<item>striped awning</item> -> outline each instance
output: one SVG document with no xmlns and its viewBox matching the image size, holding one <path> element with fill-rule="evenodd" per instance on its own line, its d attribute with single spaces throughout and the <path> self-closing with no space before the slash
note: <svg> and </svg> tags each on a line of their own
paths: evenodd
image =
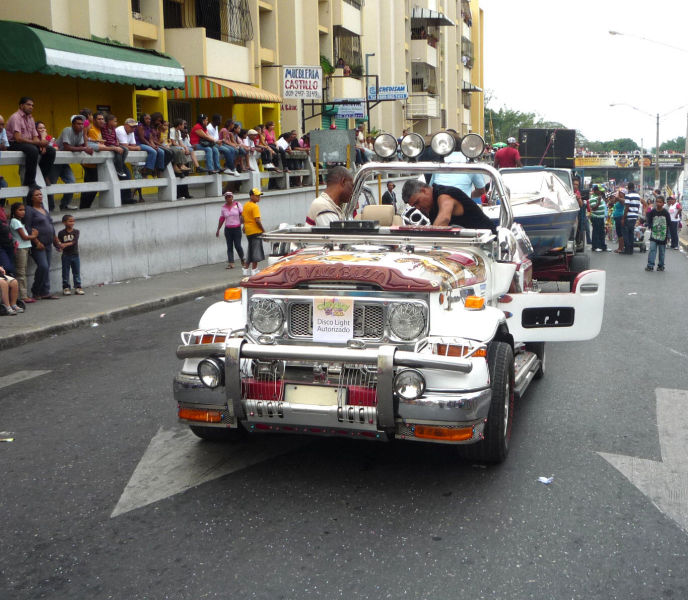
<svg viewBox="0 0 688 600">
<path fill-rule="evenodd" d="M 281 98 L 277 95 L 263 89 L 244 83 L 195 75 L 185 77 L 185 84 L 183 89 L 176 89 L 170 94 L 173 99 L 198 99 L 231 98 L 240 103 L 281 103 Z"/>
</svg>

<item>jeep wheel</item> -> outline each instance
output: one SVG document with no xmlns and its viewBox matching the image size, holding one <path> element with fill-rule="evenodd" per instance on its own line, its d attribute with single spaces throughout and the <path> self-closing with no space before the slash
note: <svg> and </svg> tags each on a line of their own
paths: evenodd
<svg viewBox="0 0 688 600">
<path fill-rule="evenodd" d="M 490 375 L 492 396 L 487 422 L 485 426 L 485 439 L 471 446 L 463 446 L 464 454 L 467 458 L 488 463 L 500 463 L 507 457 L 509 450 L 514 408 L 514 361 L 513 352 L 510 345 L 504 342 L 491 342 L 488 347 L 488 366 Z"/>
<path fill-rule="evenodd" d="M 212 442 L 236 442 L 245 438 L 246 433 L 243 428 L 234 429 L 210 427 L 198 426 L 194 426 L 190 425 L 189 428 L 195 435 L 204 440 Z"/>
<path fill-rule="evenodd" d="M 546 351 L 544 342 L 534 342 L 532 343 L 526 343 L 525 346 L 526 350 L 533 353 L 537 356 L 540 361 L 540 365 L 534 376 L 534 379 L 541 379 L 545 375 L 546 369 Z"/>
</svg>

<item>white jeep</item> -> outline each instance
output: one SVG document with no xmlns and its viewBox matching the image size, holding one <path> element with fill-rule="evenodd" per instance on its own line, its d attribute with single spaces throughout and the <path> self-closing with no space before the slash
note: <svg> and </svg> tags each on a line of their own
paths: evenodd
<svg viewBox="0 0 688 600">
<path fill-rule="evenodd" d="M 327 228 L 300 226 L 283 228 L 265 235 L 265 240 L 283 248 L 298 248 L 225 293 L 225 300 L 208 308 L 196 329 L 184 333 L 176 355 L 184 362 L 173 383 L 179 418 L 204 440 L 234 440 L 247 433 L 286 433 L 384 440 L 392 439 L 462 445 L 473 459 L 499 463 L 508 455 L 515 402 L 532 381 L 545 373 L 545 342 L 592 339 L 599 333 L 603 315 L 605 272 L 594 270 L 582 272 L 567 293 L 543 293 L 533 281 L 529 239 L 513 220 L 508 196 L 498 172 L 488 165 L 389 162 L 366 164 L 356 175 L 350 214 L 364 195 L 364 186 L 380 174 L 411 178 L 439 170 L 480 173 L 491 180 L 491 202 L 500 206 L 498 231 L 396 224 L 392 206 L 369 205 L 363 208 L 361 218 L 334 223 Z"/>
</svg>

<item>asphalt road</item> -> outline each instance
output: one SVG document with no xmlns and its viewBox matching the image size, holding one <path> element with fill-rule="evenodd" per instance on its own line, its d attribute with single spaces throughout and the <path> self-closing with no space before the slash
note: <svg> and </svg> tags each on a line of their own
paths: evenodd
<svg viewBox="0 0 688 600">
<path fill-rule="evenodd" d="M 688 316 L 682 305 L 688 292 L 686 255 L 668 251 L 666 273 L 643 272 L 645 256 L 592 255 L 592 265 L 609 270 L 603 334 L 590 343 L 548 344 L 547 375 L 533 385 L 517 409 L 510 456 L 502 466 L 487 468 L 460 461 L 450 449 L 410 443 L 389 445 L 321 439 L 251 440 L 241 448 L 194 442 L 178 458 L 173 450 L 190 439 L 176 421 L 170 383 L 178 364 L 174 354 L 181 330 L 194 325 L 209 300 L 189 303 L 72 333 L 0 353 L 0 429 L 15 441 L 0 443 L 0 518 L 3 525 L 0 558 L 0 599 L 36 599 L 375 598 L 644 599 L 688 597 L 688 533 L 598 453 L 609 453 L 662 461 L 655 389 L 688 390 Z M 111 517 L 147 449 L 149 460 L 183 489 L 205 474 L 210 481 Z M 685 478 L 677 502 L 688 513 Z M 166 482 L 150 481 L 150 497 Z M 539 483 L 537 477 L 554 475 L 551 485 Z M 229 473 L 213 479 L 213 469 Z"/>
</svg>

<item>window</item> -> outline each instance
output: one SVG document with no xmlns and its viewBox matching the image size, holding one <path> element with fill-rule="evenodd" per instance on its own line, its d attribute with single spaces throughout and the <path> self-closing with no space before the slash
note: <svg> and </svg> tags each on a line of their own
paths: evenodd
<svg viewBox="0 0 688 600">
<path fill-rule="evenodd" d="M 361 9 L 363 4 L 363 0 L 344 0 L 346 3 L 360 10 Z"/>
<path fill-rule="evenodd" d="M 164 23 L 166 28 L 181 28 L 204 27 L 209 38 L 242 45 L 253 39 L 253 27 L 247 0 L 163 0 L 163 7 Z"/>
<path fill-rule="evenodd" d="M 140 0 L 131 0 L 131 9 L 132 13 L 141 13 L 141 5 Z"/>
<path fill-rule="evenodd" d="M 474 53 L 474 47 L 473 42 L 463 36 L 461 39 L 461 43 L 462 63 L 469 69 L 473 67 Z"/>
<path fill-rule="evenodd" d="M 361 72 L 362 58 L 360 36 L 352 33 L 340 26 L 334 26 L 334 49 L 335 65 L 341 57 L 345 64 L 351 68 L 353 74 Z"/>
</svg>

